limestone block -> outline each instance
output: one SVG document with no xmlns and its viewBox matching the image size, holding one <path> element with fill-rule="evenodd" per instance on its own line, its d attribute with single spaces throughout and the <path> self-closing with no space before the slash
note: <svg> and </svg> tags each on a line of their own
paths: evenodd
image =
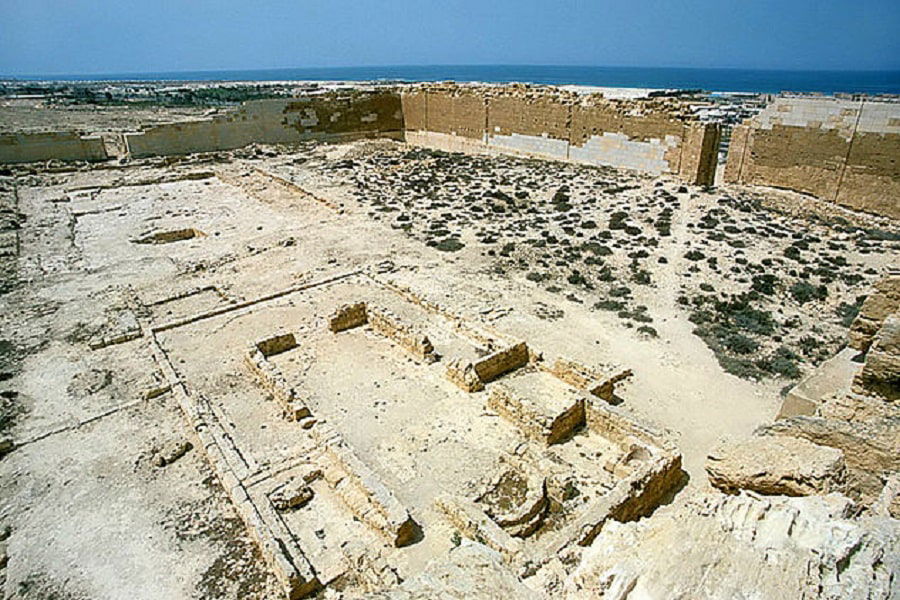
<svg viewBox="0 0 900 600">
<path fill-rule="evenodd" d="M 566 599 L 575 600 L 601 597 L 658 599 L 673 598 L 820 598 L 830 600 L 891 598 L 900 566 L 900 528 L 888 519 L 847 519 L 848 500 L 835 494 L 825 497 L 761 497 L 748 493 L 735 496 L 712 493 L 692 495 L 687 501 L 658 512 L 652 518 L 625 524 L 608 523 L 563 585 Z"/>
<path fill-rule="evenodd" d="M 788 437 L 755 437 L 745 441 L 724 445 L 713 451 L 707 458 L 706 469 L 712 485 L 728 493 L 733 493 L 743 489 L 769 495 L 783 495 L 798 496 L 828 493 L 844 489 L 846 481 L 846 467 L 842 450 L 818 445 L 803 439 Z"/>
<path fill-rule="evenodd" d="M 285 511 L 301 507 L 307 504 L 313 497 L 313 491 L 306 481 L 301 478 L 294 478 L 281 485 L 270 493 L 269 497 L 274 507 L 280 511 Z"/>
<path fill-rule="evenodd" d="M 782 419 L 802 415 L 814 415 L 822 404 L 834 397 L 843 397 L 850 390 L 850 386 L 855 374 L 859 371 L 860 365 L 853 360 L 858 352 L 851 348 L 846 348 L 820 365 L 786 394 L 776 419 Z"/>
<path fill-rule="evenodd" d="M 446 378 L 466 392 L 477 392 L 484 389 L 484 384 L 475 370 L 474 366 L 471 362 L 458 358 L 450 361 L 447 365 L 445 373 Z"/>
<path fill-rule="evenodd" d="M 259 340 L 255 344 L 256 348 L 262 353 L 263 357 L 268 358 L 297 347 L 297 343 L 293 333 L 279 333 L 279 334 Z"/>
<path fill-rule="evenodd" d="M 510 371 L 517 369 L 527 364 L 529 357 L 528 348 L 526 342 L 521 342 L 507 348 L 493 353 L 478 360 L 473 363 L 473 367 L 479 378 L 483 383 L 487 383 Z"/>
</svg>

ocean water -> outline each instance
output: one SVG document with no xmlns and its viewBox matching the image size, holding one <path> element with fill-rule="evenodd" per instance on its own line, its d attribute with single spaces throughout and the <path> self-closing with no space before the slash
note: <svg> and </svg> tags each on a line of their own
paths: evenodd
<svg viewBox="0 0 900 600">
<path fill-rule="evenodd" d="M 782 91 L 836 93 L 900 94 L 900 71 L 795 71 L 727 69 L 660 68 L 567 66 L 494 65 L 441 65 L 437 66 L 388 66 L 173 72 L 107 74 L 101 75 L 61 75 L 17 78 L 35 80 L 122 80 L 145 81 L 165 80 L 180 81 L 199 80 L 212 81 L 333 80 L 365 81 L 370 80 L 433 81 L 446 80 L 496 82 L 526 82 L 544 84 L 568 84 L 617 87 L 699 89 L 710 91 L 777 93 Z"/>
</svg>

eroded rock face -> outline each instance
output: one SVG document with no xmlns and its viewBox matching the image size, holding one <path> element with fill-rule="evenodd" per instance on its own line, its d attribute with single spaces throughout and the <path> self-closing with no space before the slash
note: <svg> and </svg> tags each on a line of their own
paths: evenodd
<svg viewBox="0 0 900 600">
<path fill-rule="evenodd" d="M 743 492 L 740 496 L 701 494 L 684 503 L 658 512 L 653 518 L 625 524 L 609 522 L 584 555 L 583 561 L 564 583 L 567 598 L 666 599 L 776 598 L 873 599 L 891 599 L 900 571 L 900 522 L 885 517 L 852 521 L 845 518 L 852 502 L 838 494 L 808 498 L 761 497 Z"/>
<path fill-rule="evenodd" d="M 900 471 L 900 417 L 895 416 L 875 421 L 858 422 L 812 417 L 797 417 L 781 420 L 757 430 L 757 435 L 799 438 L 803 438 L 817 444 L 839 449 L 843 452 L 848 472 L 848 488 L 864 502 L 871 501 L 880 494 L 884 484 L 883 478 L 884 474 Z"/>
<path fill-rule="evenodd" d="M 845 484 L 846 470 L 843 452 L 839 449 L 818 445 L 804 439 L 788 437 L 756 437 L 742 442 L 722 445 L 707 457 L 706 469 L 712 485 L 728 493 L 735 493 L 741 490 L 749 490 L 768 495 L 804 496 L 842 490 Z"/>
</svg>

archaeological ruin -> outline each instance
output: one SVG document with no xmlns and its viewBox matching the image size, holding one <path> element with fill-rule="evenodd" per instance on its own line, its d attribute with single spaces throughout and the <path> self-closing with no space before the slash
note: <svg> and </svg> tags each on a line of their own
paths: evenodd
<svg viewBox="0 0 900 600">
<path fill-rule="evenodd" d="M 668 94 L 634 99 L 546 86 L 435 84 L 365 86 L 248 102 L 206 113 L 145 122 L 116 107 L 126 126 L 83 108 L 43 107 L 49 126 L 0 131 L 0 486 L 0 596 L 14 598 L 709 598 L 895 598 L 900 581 L 900 101 L 873 97 L 776 96 L 737 126 L 701 116 L 708 101 Z M 94 123 L 90 130 L 64 127 L 77 113 Z"/>
</svg>

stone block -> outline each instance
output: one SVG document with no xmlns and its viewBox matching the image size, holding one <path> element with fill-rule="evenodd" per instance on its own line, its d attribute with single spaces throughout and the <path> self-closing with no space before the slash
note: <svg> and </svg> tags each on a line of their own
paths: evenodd
<svg viewBox="0 0 900 600">
<path fill-rule="evenodd" d="M 846 467 L 842 450 L 818 445 L 805 439 L 789 437 L 755 437 L 738 443 L 723 444 L 707 457 L 706 469 L 712 485 L 728 493 L 736 493 L 740 490 L 748 490 L 763 494 L 799 496 L 828 493 L 843 490 L 846 482 Z"/>
<path fill-rule="evenodd" d="M 520 342 L 502 350 L 492 353 L 473 362 L 473 367 L 480 380 L 484 383 L 490 382 L 504 374 L 524 366 L 528 363 L 529 355 L 527 344 L 524 342 Z"/>
</svg>

